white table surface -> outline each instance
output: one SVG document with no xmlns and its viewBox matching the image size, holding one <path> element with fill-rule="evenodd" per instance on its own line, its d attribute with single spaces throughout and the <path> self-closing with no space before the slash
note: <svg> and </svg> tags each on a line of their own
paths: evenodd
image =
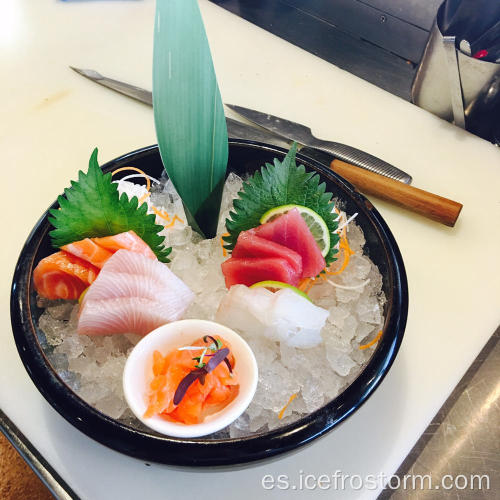
<svg viewBox="0 0 500 500">
<path fill-rule="evenodd" d="M 68 69 L 68 65 L 98 69 L 107 75 L 151 89 L 151 71 L 154 5 L 152 1 L 59 2 L 54 0 L 2 0 L 0 20 L 0 83 L 1 99 L 0 144 L 3 178 L 2 222 L 4 242 L 1 246 L 0 406 L 71 487 L 83 498 L 177 498 L 208 489 L 213 498 L 289 498 L 292 491 L 264 490 L 260 481 L 265 474 L 288 474 L 297 485 L 300 475 L 341 473 L 361 476 L 393 473 L 500 322 L 500 230 L 500 151 L 489 143 L 460 130 L 422 110 L 262 30 L 204 0 L 200 1 L 224 100 L 274 113 L 311 126 L 318 136 L 350 144 L 381 157 L 413 174 L 415 186 L 461 201 L 465 205 L 456 227 L 450 229 L 381 202 L 375 202 L 397 239 L 407 268 L 411 305 L 403 345 L 389 374 L 369 402 L 337 429 L 307 447 L 265 463 L 223 470 L 182 469 L 140 462 L 106 448 L 75 430 L 47 404 L 27 375 L 18 356 L 12 336 L 9 309 L 10 283 L 16 260 L 27 235 L 41 214 L 87 163 L 92 149 L 98 145 L 100 162 L 156 142 L 151 109 L 91 83 Z M 366 489 L 295 491 L 302 498 L 374 498 L 378 490 Z"/>
</svg>

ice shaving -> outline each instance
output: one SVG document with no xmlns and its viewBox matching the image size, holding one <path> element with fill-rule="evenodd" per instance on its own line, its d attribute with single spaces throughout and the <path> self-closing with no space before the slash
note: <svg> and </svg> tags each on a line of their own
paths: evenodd
<svg viewBox="0 0 500 500">
<path fill-rule="evenodd" d="M 75 234 L 75 241 L 65 242 L 62 249 L 40 261 L 35 271 L 38 302 L 45 310 L 38 325 L 46 337 L 46 352 L 56 371 L 81 398 L 105 414 L 139 428 L 141 424 L 127 408 L 120 381 L 127 356 L 140 338 L 161 325 L 178 319 L 193 318 L 214 320 L 238 332 L 254 352 L 259 367 L 259 382 L 253 401 L 242 416 L 218 435 L 240 437 L 286 425 L 319 408 L 338 395 L 360 372 L 370 357 L 383 324 L 382 278 L 377 268 L 363 252 L 364 238 L 354 219 L 337 208 L 329 194 L 325 208 L 316 204 L 315 208 L 329 214 L 328 224 L 305 205 L 295 204 L 301 193 L 271 201 L 262 192 L 258 198 L 267 200 L 265 204 L 245 205 L 248 192 L 254 193 L 262 175 L 271 180 L 268 165 L 244 181 L 231 172 L 225 183 L 217 232 L 214 238 L 205 239 L 188 224 L 181 199 L 167 176 L 141 184 L 139 172 L 115 181 L 109 174 L 107 182 L 113 185 L 118 199 L 144 199 L 141 209 L 158 231 L 162 259 L 170 262 L 161 262 L 154 251 L 139 237 L 140 227 L 120 227 L 121 232 L 114 235 Z M 176 410 L 173 397 L 182 379 L 178 374 L 175 389 L 171 384 L 163 411 L 169 419 L 181 414 L 186 424 L 210 412 L 211 398 L 189 414 Z M 314 186 L 320 186 L 313 174 L 296 165 L 293 147 L 286 159 L 273 164 L 276 178 L 293 177 L 297 170 L 313 179 Z M 151 409 L 167 375 L 168 357 L 157 358 L 156 372 L 151 374 L 151 382 L 158 390 L 151 392 Z M 204 347 L 200 352 L 180 351 L 184 370 L 195 370 Z M 189 390 L 208 390 L 196 378 Z M 233 389 L 227 384 L 226 401 L 231 401 Z M 310 187 L 301 180 L 300 184 L 311 193 Z M 225 362 L 218 370 L 228 370 Z M 63 208 L 56 215 L 63 217 Z"/>
</svg>

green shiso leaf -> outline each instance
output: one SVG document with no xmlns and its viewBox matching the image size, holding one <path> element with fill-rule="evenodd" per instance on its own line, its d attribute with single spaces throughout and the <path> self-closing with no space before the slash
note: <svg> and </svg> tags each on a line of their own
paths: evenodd
<svg viewBox="0 0 500 500">
<path fill-rule="evenodd" d="M 158 0 L 156 6 L 153 71 L 153 102 L 156 131 L 161 157 L 166 170 L 183 201 L 189 223 L 206 237 L 215 236 L 228 156 L 227 129 L 222 102 L 211 57 L 210 50 L 197 0 Z"/>
<path fill-rule="evenodd" d="M 58 197 L 59 209 L 50 209 L 49 222 L 56 228 L 49 233 L 54 247 L 58 248 L 67 244 L 87 238 L 109 236 L 132 230 L 148 244 L 161 262 L 169 262 L 168 256 L 172 249 L 163 247 L 164 238 L 158 234 L 164 227 L 155 223 L 155 216 L 147 213 L 147 203 L 138 206 L 138 200 L 135 196 L 130 200 L 124 192 L 120 197 L 116 183 L 111 183 L 111 173 L 104 174 L 98 164 L 96 147 L 93 152 L 89 161 L 89 168 L 87 174 L 79 170 L 78 181 L 72 181 L 70 188 L 65 189 L 64 194 Z"/>
<path fill-rule="evenodd" d="M 332 194 L 325 191 L 326 187 L 324 183 L 319 184 L 320 176 L 312 172 L 307 172 L 303 165 L 297 166 L 295 158 L 298 144 L 294 143 L 283 161 L 274 158 L 274 164 L 267 163 L 248 180 L 244 184 L 233 204 L 233 209 L 230 213 L 230 218 L 226 219 L 226 227 L 229 234 L 223 238 L 226 243 L 225 248 L 232 250 L 236 243 L 239 233 L 260 225 L 261 216 L 271 209 L 279 206 L 291 204 L 306 206 L 323 218 L 330 232 L 330 249 L 325 258 L 327 266 L 337 259 L 333 256 L 338 252 L 335 248 L 339 240 L 339 236 L 335 232 L 338 226 L 338 216 L 333 211 Z"/>
</svg>

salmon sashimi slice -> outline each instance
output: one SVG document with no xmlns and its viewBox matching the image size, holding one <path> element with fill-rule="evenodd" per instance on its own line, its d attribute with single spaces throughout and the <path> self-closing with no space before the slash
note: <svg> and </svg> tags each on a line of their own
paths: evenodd
<svg viewBox="0 0 500 500">
<path fill-rule="evenodd" d="M 129 250 L 135 253 L 141 254 L 153 260 L 158 259 L 151 249 L 133 230 L 111 236 L 96 238 L 92 238 L 92 241 L 99 246 L 113 253 L 121 249 Z"/>
<path fill-rule="evenodd" d="M 164 264 L 157 260 L 153 260 L 141 254 L 126 250 L 118 250 L 104 265 L 93 285 L 87 291 L 82 301 L 77 329 L 78 333 L 88 335 L 103 335 L 125 333 L 133 333 L 145 335 L 163 324 L 180 319 L 194 298 L 193 292 Z"/>
<path fill-rule="evenodd" d="M 85 238 L 85 239 L 65 245 L 61 249 L 78 257 L 88 262 L 101 269 L 106 261 L 112 256 L 113 252 L 110 251 L 100 246 L 89 238 Z"/>
<path fill-rule="evenodd" d="M 36 267 L 33 274 L 35 290 L 43 297 L 54 300 L 58 299 L 75 300 L 79 298 L 81 294 L 96 278 L 99 272 L 98 268 L 82 259 L 64 251 L 59 251 L 41 260 Z"/>
<path fill-rule="evenodd" d="M 237 395 L 239 386 L 235 371 L 231 374 L 226 364 L 222 362 L 212 371 L 206 375 L 203 385 L 197 380 L 191 384 L 178 405 L 173 403 L 175 393 L 181 381 L 194 369 L 197 362 L 192 358 L 201 355 L 202 348 L 211 344 L 199 339 L 190 346 L 200 346 L 200 351 L 186 350 L 175 350 L 163 356 L 158 351 L 154 351 L 152 371 L 154 376 L 150 384 L 148 396 L 149 400 L 149 405 L 144 416 L 148 418 L 158 413 L 167 419 L 187 424 L 201 423 L 206 415 L 217 411 L 228 404 Z M 236 363 L 230 349 L 228 360 L 233 369 Z M 222 342 L 222 347 L 231 348 L 221 337 L 214 337 Z M 208 362 L 210 356 L 204 358 L 204 362 Z M 213 352 L 209 350 L 207 354 Z"/>
</svg>

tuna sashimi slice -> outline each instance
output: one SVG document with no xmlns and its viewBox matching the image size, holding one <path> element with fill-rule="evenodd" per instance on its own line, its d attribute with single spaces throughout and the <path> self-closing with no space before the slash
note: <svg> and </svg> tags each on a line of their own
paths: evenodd
<svg viewBox="0 0 500 500">
<path fill-rule="evenodd" d="M 101 247 L 113 253 L 121 249 L 129 250 L 133 252 L 141 254 L 151 259 L 156 260 L 156 256 L 152 250 L 134 231 L 131 230 L 126 232 L 121 233 L 111 236 L 96 238 L 92 238 L 92 241 Z"/>
<path fill-rule="evenodd" d="M 238 236 L 237 242 L 232 252 L 232 257 L 238 258 L 253 257 L 277 257 L 286 259 L 290 265 L 300 277 L 302 274 L 302 257 L 296 252 L 283 245 L 274 242 L 255 235 L 251 230 L 242 232 Z"/>
<path fill-rule="evenodd" d="M 81 294 L 96 278 L 99 272 L 98 268 L 79 258 L 73 255 L 63 251 L 59 251 L 41 260 L 35 269 L 33 275 L 35 289 L 42 296 L 49 299 L 62 299 L 73 300 L 78 299 Z"/>
<path fill-rule="evenodd" d="M 315 277 L 325 268 L 326 264 L 320 249 L 306 223 L 300 214 L 298 210 L 294 208 L 288 212 L 269 222 L 250 230 L 254 234 L 260 237 L 277 243 L 287 247 L 301 255 L 303 269 L 301 277 Z"/>
<path fill-rule="evenodd" d="M 274 257 L 258 258 L 238 258 L 232 257 L 221 264 L 222 271 L 225 278 L 226 287 L 229 288 L 236 284 L 242 284 L 248 286 L 261 281 L 268 280 L 278 281 L 297 286 L 300 276 L 290 265 L 286 259 Z"/>
<path fill-rule="evenodd" d="M 179 319 L 184 313 L 194 298 L 193 292 L 164 264 L 128 250 L 118 250 L 105 264 L 94 283 L 88 290 L 82 302 L 78 325 L 78 333 L 89 335 L 103 335 L 119 333 L 133 333 L 144 335 L 164 324 Z"/>
<path fill-rule="evenodd" d="M 89 238 L 85 238 L 85 239 L 68 244 L 61 247 L 62 250 L 72 254 L 92 264 L 101 269 L 106 261 L 111 257 L 113 253 L 98 245 Z"/>
</svg>

